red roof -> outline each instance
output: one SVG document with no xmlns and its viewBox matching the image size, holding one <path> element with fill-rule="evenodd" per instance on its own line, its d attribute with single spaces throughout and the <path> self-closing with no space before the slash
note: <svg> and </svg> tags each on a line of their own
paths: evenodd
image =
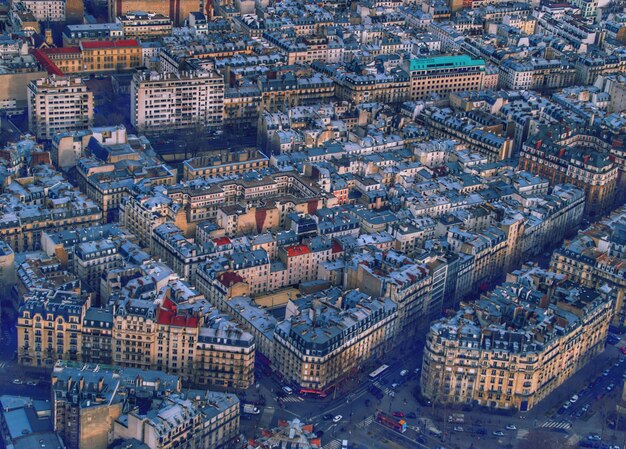
<svg viewBox="0 0 626 449">
<path fill-rule="evenodd" d="M 47 48 L 40 50 L 42 51 L 46 54 L 48 55 L 59 54 L 63 54 L 80 53 L 81 51 L 82 50 L 78 47 L 74 46 L 69 46 L 71 47 L 51 48 Z"/>
<path fill-rule="evenodd" d="M 222 237 L 214 239 L 213 238 L 214 243 L 219 246 L 227 245 L 231 243 L 231 240 L 227 237 Z"/>
<path fill-rule="evenodd" d="M 228 271 L 220 274 L 216 279 L 226 287 L 229 287 L 237 283 L 241 282 L 245 281 L 244 280 L 240 275 L 235 272 Z"/>
<path fill-rule="evenodd" d="M 296 245 L 294 245 L 286 248 L 288 255 L 288 257 L 293 257 L 310 253 L 310 250 L 306 245 L 300 244 Z"/>
<path fill-rule="evenodd" d="M 54 63 L 48 56 L 39 49 L 34 49 L 36 50 L 32 50 L 32 54 L 39 63 L 48 73 L 52 75 L 63 76 L 64 74 Z"/>
<path fill-rule="evenodd" d="M 334 241 L 333 241 L 331 245 L 331 250 L 332 254 L 335 254 L 343 251 L 342 247 L 341 246 L 338 242 Z"/>
<path fill-rule="evenodd" d="M 122 47 L 138 47 L 139 45 L 138 41 L 133 39 L 127 39 L 129 40 L 106 41 L 84 41 L 80 43 L 83 49 L 105 48 Z"/>
</svg>

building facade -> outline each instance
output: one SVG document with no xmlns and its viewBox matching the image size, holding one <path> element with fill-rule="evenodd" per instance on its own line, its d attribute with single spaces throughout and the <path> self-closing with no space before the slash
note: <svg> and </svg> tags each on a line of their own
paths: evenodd
<svg viewBox="0 0 626 449">
<path fill-rule="evenodd" d="M 93 122 L 93 93 L 89 91 L 81 78 L 58 78 L 52 75 L 51 77 L 35 80 L 28 85 L 28 121 L 30 130 L 40 139 L 51 139 L 55 134 L 66 131 L 87 129 Z"/>
<path fill-rule="evenodd" d="M 474 303 L 463 305 L 455 315 L 435 322 L 428 333 L 421 377 L 422 394 L 436 403 L 475 404 L 502 409 L 529 410 L 581 368 L 603 349 L 613 308 L 611 294 L 581 287 L 568 281 L 562 276 L 536 268 L 531 268 L 526 271 L 513 272 L 506 282 Z M 501 310 L 500 314 L 492 314 L 491 310 Z"/>
</svg>

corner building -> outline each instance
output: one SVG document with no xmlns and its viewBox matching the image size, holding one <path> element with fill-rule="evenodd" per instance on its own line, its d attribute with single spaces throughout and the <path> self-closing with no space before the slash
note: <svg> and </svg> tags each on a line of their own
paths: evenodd
<svg viewBox="0 0 626 449">
<path fill-rule="evenodd" d="M 439 320 L 432 325 L 427 337 L 421 379 L 422 394 L 437 403 L 474 404 L 500 409 L 529 410 L 581 368 L 603 349 L 612 312 L 612 298 L 607 294 L 566 282 L 565 277 L 537 269 L 524 273 L 515 272 L 508 278 L 515 281 L 505 283 L 474 303 L 466 305 L 452 317 Z M 552 285 L 545 292 L 538 289 L 539 285 Z M 537 284 L 529 288 L 527 280 Z M 521 277 L 526 278 L 521 282 L 517 282 Z"/>
</svg>

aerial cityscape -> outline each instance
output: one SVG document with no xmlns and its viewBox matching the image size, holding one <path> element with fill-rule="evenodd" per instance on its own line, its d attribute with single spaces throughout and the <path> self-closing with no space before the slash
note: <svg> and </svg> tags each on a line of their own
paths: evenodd
<svg viewBox="0 0 626 449">
<path fill-rule="evenodd" d="M 626 0 L 0 0 L 0 449 L 626 449 Z"/>
</svg>

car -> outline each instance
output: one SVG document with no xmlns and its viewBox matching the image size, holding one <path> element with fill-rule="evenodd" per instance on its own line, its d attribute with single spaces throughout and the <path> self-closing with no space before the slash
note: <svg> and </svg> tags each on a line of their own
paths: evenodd
<svg viewBox="0 0 626 449">
<path fill-rule="evenodd" d="M 416 413 L 412 412 L 410 412 L 406 414 L 406 417 L 410 419 L 416 419 L 417 417 Z"/>
<path fill-rule="evenodd" d="M 30 386 L 36 386 L 38 385 L 38 381 L 34 380 L 29 380 L 31 381 L 27 381 L 26 384 Z"/>
<path fill-rule="evenodd" d="M 572 403 L 576 403 L 578 401 L 579 397 L 578 395 L 574 395 L 570 398 L 570 402 Z"/>
<path fill-rule="evenodd" d="M 570 401 L 566 401 L 563 405 L 562 408 L 566 409 L 566 410 L 571 406 L 571 402 Z"/>
<path fill-rule="evenodd" d="M 333 423 L 338 423 L 343 419 L 342 415 L 336 415 L 333 419 Z"/>
<path fill-rule="evenodd" d="M 399 385 L 399 383 L 393 383 L 391 386 L 392 389 L 394 389 L 398 387 Z"/>
<path fill-rule="evenodd" d="M 501 437 L 505 435 L 504 432 L 500 431 L 494 431 L 493 430 L 492 435 L 497 437 Z"/>
<path fill-rule="evenodd" d="M 462 426 L 454 426 L 453 430 L 456 432 L 462 432 L 464 431 Z"/>
<path fill-rule="evenodd" d="M 480 428 L 476 429 L 476 433 L 479 435 L 486 435 L 487 431 L 487 429 L 483 427 L 478 427 Z"/>
<path fill-rule="evenodd" d="M 23 384 L 23 381 L 20 379 L 17 378 L 13 380 L 12 383 L 16 385 L 20 385 Z"/>
<path fill-rule="evenodd" d="M 293 393 L 293 389 L 287 386 L 283 386 L 282 388 L 283 392 L 284 392 L 289 395 Z"/>
<path fill-rule="evenodd" d="M 581 418 L 584 414 L 586 412 L 582 409 L 581 409 L 577 411 L 575 415 L 577 418 Z"/>
<path fill-rule="evenodd" d="M 586 413 L 589 410 L 590 406 L 591 405 L 587 404 L 582 407 L 582 411 Z"/>
<path fill-rule="evenodd" d="M 418 374 L 420 372 L 420 368 L 415 368 L 414 372 L 413 370 L 414 374 Z"/>
<path fill-rule="evenodd" d="M 405 376 L 410 372 L 406 369 L 405 369 L 400 372 L 400 376 L 404 377 Z"/>
<path fill-rule="evenodd" d="M 623 346 L 619 348 L 619 349 L 621 353 L 626 355 L 626 346 Z"/>
<path fill-rule="evenodd" d="M 423 445 L 425 445 L 427 442 L 426 438 L 424 436 L 420 435 L 416 438 L 416 440 L 417 442 Z"/>
<path fill-rule="evenodd" d="M 610 372 L 608 369 L 603 372 L 603 376 L 605 376 L 605 377 L 609 375 L 610 373 Z"/>
<path fill-rule="evenodd" d="M 616 363 L 615 361 L 614 367 L 619 367 L 620 366 L 620 362 L 618 360 Z"/>
<path fill-rule="evenodd" d="M 588 435 L 587 439 L 590 441 L 601 441 L 601 439 L 600 435 L 592 433 Z"/>
<path fill-rule="evenodd" d="M 610 384 L 606 387 L 607 391 L 611 391 L 615 388 L 615 384 L 612 383 Z"/>
<path fill-rule="evenodd" d="M 331 421 L 334 417 L 334 415 L 330 414 L 324 414 L 322 418 L 326 421 Z"/>
<path fill-rule="evenodd" d="M 319 430 L 315 432 L 315 434 L 318 438 L 322 438 L 324 434 L 324 431 L 320 430 Z"/>
<path fill-rule="evenodd" d="M 399 411 L 395 411 L 392 413 L 394 417 L 397 417 L 402 418 L 406 415 L 403 412 Z"/>
<path fill-rule="evenodd" d="M 558 415 L 561 415 L 565 413 L 566 409 L 564 407 L 560 407 L 557 412 Z"/>
<path fill-rule="evenodd" d="M 517 430 L 517 427 L 514 425 L 510 424 L 506 426 L 506 429 L 509 430 Z"/>
</svg>

